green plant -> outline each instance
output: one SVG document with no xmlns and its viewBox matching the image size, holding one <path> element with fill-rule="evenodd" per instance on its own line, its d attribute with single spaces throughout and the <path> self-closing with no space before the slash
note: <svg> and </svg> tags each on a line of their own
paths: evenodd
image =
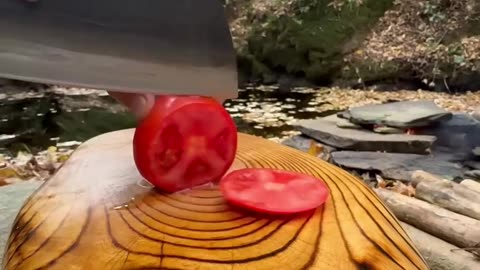
<svg viewBox="0 0 480 270">
<path fill-rule="evenodd" d="M 444 14 L 443 0 L 431 0 L 420 3 L 423 7 L 422 12 L 421 10 L 421 15 L 426 17 L 430 23 L 438 23 L 444 21 L 446 18 L 445 12 Z"/>
</svg>

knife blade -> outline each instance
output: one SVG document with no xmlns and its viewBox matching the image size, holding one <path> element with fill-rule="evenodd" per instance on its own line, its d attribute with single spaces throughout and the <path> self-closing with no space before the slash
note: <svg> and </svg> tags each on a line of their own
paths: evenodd
<svg viewBox="0 0 480 270">
<path fill-rule="evenodd" d="M 82 0 L 75 1 L 55 0 L 26 1 L 16 0 L 1 0 L 0 5 L 0 77 L 44 83 L 127 92 L 141 92 L 159 94 L 205 95 L 224 99 L 237 98 L 237 78 L 235 54 L 232 40 L 222 3 L 218 0 Z"/>
</svg>

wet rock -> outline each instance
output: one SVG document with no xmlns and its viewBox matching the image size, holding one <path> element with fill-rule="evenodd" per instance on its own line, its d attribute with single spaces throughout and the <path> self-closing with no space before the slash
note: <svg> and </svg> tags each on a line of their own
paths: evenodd
<svg viewBox="0 0 480 270">
<path fill-rule="evenodd" d="M 4 86 L 8 84 L 9 84 L 9 80 L 4 78 L 1 78 L 0 76 L 0 87 Z"/>
<path fill-rule="evenodd" d="M 2 258 L 5 247 L 11 228 L 13 222 L 17 214 L 25 200 L 44 182 L 36 181 L 26 181 L 1 187 L 0 188 L 0 254 L 0 258 Z"/>
<path fill-rule="evenodd" d="M 283 140 L 281 144 L 294 148 L 301 151 L 307 152 L 310 146 L 312 139 L 302 135 L 296 135 L 284 140 Z"/>
<path fill-rule="evenodd" d="M 459 113 L 455 113 L 448 119 L 440 121 L 432 126 L 423 128 L 419 131 L 421 134 L 434 136 L 437 138 L 434 147 L 448 147 L 452 152 L 463 153 L 464 159 L 468 159 L 473 155 L 471 150 L 480 145 L 480 121 L 478 121 L 468 114 Z"/>
<path fill-rule="evenodd" d="M 408 101 L 394 102 L 382 104 L 375 104 L 356 107 L 350 109 L 339 113 L 339 117 L 347 119 L 352 122 L 358 124 L 368 124 L 383 125 L 400 128 L 417 127 L 427 126 L 443 119 L 448 119 L 451 117 L 451 113 L 439 107 L 432 101 L 423 100 L 418 101 Z"/>
<path fill-rule="evenodd" d="M 470 170 L 472 171 L 467 171 L 465 172 L 465 176 L 471 178 L 471 179 L 480 180 L 480 170 Z"/>
<path fill-rule="evenodd" d="M 404 134 L 405 132 L 406 131 L 402 129 L 385 126 L 379 126 L 377 127 L 376 127 L 372 130 L 376 133 L 385 134 Z"/>
<path fill-rule="evenodd" d="M 469 160 L 465 162 L 465 165 L 473 169 L 475 169 L 480 170 L 480 161 Z"/>
<path fill-rule="evenodd" d="M 480 157 L 480 147 L 476 146 L 478 147 L 476 147 L 472 150 L 472 154 L 478 157 Z"/>
<path fill-rule="evenodd" d="M 337 117 L 336 120 L 336 125 L 340 128 L 347 128 L 358 129 L 362 129 L 362 127 L 349 121 L 346 119 L 341 118 Z"/>
<path fill-rule="evenodd" d="M 461 152 L 457 151 L 452 151 L 452 149 L 447 147 L 438 146 L 434 146 L 432 150 L 431 154 L 435 156 L 436 158 L 456 163 L 461 163 L 465 165 L 466 160 L 465 159 L 465 154 Z"/>
<path fill-rule="evenodd" d="M 282 140 L 282 144 L 296 149 L 304 152 L 308 152 L 312 141 L 312 139 L 308 137 L 301 135 L 297 135 L 289 138 L 283 141 Z M 322 150 L 321 151 L 317 157 L 325 156 L 336 150 L 335 148 L 330 146 L 324 145 L 317 143 L 317 147 Z"/>
<path fill-rule="evenodd" d="M 472 116 L 475 120 L 480 121 L 480 107 L 479 107 L 473 112 Z"/>
<path fill-rule="evenodd" d="M 421 154 L 428 153 L 431 146 L 435 140 L 435 136 L 421 135 L 391 134 L 378 134 L 365 129 L 348 129 L 337 127 L 338 116 L 332 115 L 327 117 L 310 120 L 301 120 L 293 124 L 295 128 L 307 136 L 315 139 L 320 142 L 336 148 L 363 151 L 381 151 L 401 153 L 412 153 Z"/>
<path fill-rule="evenodd" d="M 340 151 L 332 153 L 332 161 L 336 164 L 351 169 L 370 171 L 378 171 L 382 177 L 392 179 L 407 181 L 411 181 L 411 174 L 417 170 L 422 170 L 451 180 L 456 177 L 463 175 L 461 165 L 430 155 L 406 154 L 391 153 L 371 152 Z"/>
</svg>

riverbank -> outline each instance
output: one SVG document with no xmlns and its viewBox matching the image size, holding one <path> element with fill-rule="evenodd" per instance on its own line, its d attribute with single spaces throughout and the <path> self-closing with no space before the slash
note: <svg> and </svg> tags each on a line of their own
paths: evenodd
<svg viewBox="0 0 480 270">
<path fill-rule="evenodd" d="M 389 89 L 398 89 L 399 83 L 410 89 L 424 89 L 457 92 L 480 89 L 480 64 L 479 60 L 480 44 L 480 32 L 478 26 L 478 20 L 480 16 L 480 2 L 473 0 L 450 1 L 432 0 L 414 1 L 410 0 L 318 1 L 293 0 L 280 3 L 263 0 L 234 0 L 227 3 L 231 30 L 237 52 L 242 80 L 267 83 L 276 82 L 286 86 L 303 84 L 307 81 L 326 86 L 336 85 L 352 87 L 368 87 L 379 84 Z"/>
</svg>

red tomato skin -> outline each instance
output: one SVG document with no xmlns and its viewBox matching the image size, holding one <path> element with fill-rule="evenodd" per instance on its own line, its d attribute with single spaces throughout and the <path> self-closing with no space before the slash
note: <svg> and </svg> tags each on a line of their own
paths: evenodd
<svg viewBox="0 0 480 270">
<path fill-rule="evenodd" d="M 152 169 L 158 162 L 152 154 L 152 150 L 158 142 L 155 141 L 161 132 L 162 122 L 166 121 L 170 115 L 186 106 L 196 104 L 208 107 L 213 108 L 224 117 L 229 124 L 225 127 L 230 133 L 234 133 L 230 144 L 226 146 L 233 154 L 229 155 L 225 161 L 221 174 L 213 176 L 210 180 L 203 183 L 219 180 L 232 164 L 234 160 L 237 147 L 237 130 L 233 120 L 220 103 L 211 97 L 195 96 L 170 95 L 157 97 L 154 106 L 148 115 L 137 124 L 133 139 L 133 156 L 138 172 L 149 182 L 158 188 L 168 192 L 175 192 L 184 189 L 194 187 L 189 184 L 188 179 L 180 179 L 175 183 L 171 182 L 166 182 L 162 175 Z M 188 133 L 183 135 L 188 137 Z"/>
<path fill-rule="evenodd" d="M 323 181 L 312 176 L 300 173 L 277 169 L 263 168 L 245 168 L 233 171 L 224 176 L 220 182 L 220 189 L 226 201 L 238 207 L 252 210 L 257 212 L 276 215 L 287 214 L 291 214 L 305 212 L 317 208 L 326 202 L 329 197 L 329 189 Z M 274 205 L 268 205 L 269 201 L 265 198 L 269 197 L 268 192 L 257 189 L 256 192 L 249 192 L 260 196 L 253 199 L 258 199 L 257 203 L 250 201 L 245 201 L 245 194 L 240 196 L 243 185 L 248 188 L 255 185 L 259 185 L 262 176 L 260 174 L 266 172 L 271 173 L 275 179 L 274 181 L 265 181 L 271 183 L 282 183 L 285 178 L 302 178 L 315 185 L 301 193 L 297 193 L 298 197 L 303 197 L 314 188 L 316 197 L 307 203 L 300 206 L 288 205 L 284 208 L 272 207 Z M 248 183 L 242 183 L 241 177 L 253 179 L 252 184 L 247 187 Z M 288 201 L 288 191 L 284 194 L 279 194 L 284 196 L 285 201 Z M 247 175 L 256 175 L 253 178 Z M 231 186 L 236 184 L 238 180 L 238 186 Z M 278 198 L 278 193 L 276 197 Z"/>
</svg>

